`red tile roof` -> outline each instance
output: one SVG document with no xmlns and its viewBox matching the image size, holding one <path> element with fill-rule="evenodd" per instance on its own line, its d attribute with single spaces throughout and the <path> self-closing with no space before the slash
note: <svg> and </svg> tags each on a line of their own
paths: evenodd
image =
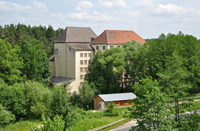
<svg viewBox="0 0 200 131">
<path fill-rule="evenodd" d="M 93 41 L 92 42 L 91 44 L 120 44 L 130 41 L 134 40 L 138 42 L 144 43 L 147 42 L 134 32 L 133 31 L 117 30 L 106 30 L 102 33 Z"/>
</svg>

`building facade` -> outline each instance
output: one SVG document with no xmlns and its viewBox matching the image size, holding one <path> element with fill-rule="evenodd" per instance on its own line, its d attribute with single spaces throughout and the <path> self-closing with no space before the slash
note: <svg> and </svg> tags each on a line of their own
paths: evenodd
<svg viewBox="0 0 200 131">
<path fill-rule="evenodd" d="M 54 42 L 54 52 L 53 56 L 51 56 L 49 64 L 50 64 L 52 72 L 53 77 L 50 80 L 52 84 L 62 84 L 68 82 L 70 82 L 70 91 L 68 92 L 74 93 L 74 92 L 78 93 L 78 88 L 83 82 L 88 69 L 88 66 L 93 56 L 93 50 L 91 46 L 90 47 L 92 39 L 94 39 L 98 36 L 90 29 L 92 28 L 84 27 L 67 27 L 61 34 Z"/>
<path fill-rule="evenodd" d="M 83 84 L 85 76 L 86 76 L 88 69 L 89 64 L 92 59 L 93 55 L 100 50 L 103 52 L 107 49 L 109 49 L 117 47 L 122 47 L 122 44 L 127 42 L 130 41 L 134 40 L 138 42 L 145 43 L 145 39 L 144 41 L 139 35 L 132 31 L 114 30 L 106 30 L 103 32 L 97 37 L 97 35 L 93 32 L 91 28 L 87 27 L 67 27 L 61 34 L 54 42 L 54 54 L 50 57 L 50 61 L 49 63 L 51 67 L 53 77 L 50 80 L 52 84 L 65 84 L 68 82 L 70 82 L 69 88 L 70 87 L 69 93 L 74 93 L 74 92 L 78 93 L 78 88 Z"/>
<path fill-rule="evenodd" d="M 124 43 L 134 40 L 138 42 L 144 43 L 147 42 L 134 32 L 133 31 L 119 30 L 106 30 L 100 34 L 95 40 L 91 42 L 91 44 L 95 51 L 95 53 L 99 50 L 101 50 L 103 53 L 106 49 L 110 49 L 116 47 L 121 47 L 123 43 Z"/>
<path fill-rule="evenodd" d="M 108 107 L 110 102 L 112 102 L 117 106 L 115 107 L 130 106 L 135 104 L 131 101 L 136 98 L 136 95 L 132 93 L 117 93 L 115 94 L 101 94 L 97 96 L 94 97 L 94 109 L 96 110 L 98 109 L 103 110 L 107 107 Z"/>
</svg>

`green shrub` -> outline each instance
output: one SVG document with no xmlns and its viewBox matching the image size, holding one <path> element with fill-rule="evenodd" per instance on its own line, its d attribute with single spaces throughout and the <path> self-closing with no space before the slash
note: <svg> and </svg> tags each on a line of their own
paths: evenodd
<svg viewBox="0 0 200 131">
<path fill-rule="evenodd" d="M 20 118 L 25 116 L 27 112 L 26 111 L 26 101 L 24 93 L 21 88 L 19 88 L 12 86 L 8 86 L 5 84 L 0 84 L 0 104 L 2 104 L 7 110 L 11 111 L 12 114 L 15 114 L 16 118 L 16 119 L 20 119 Z"/>
<path fill-rule="evenodd" d="M 65 122 L 63 120 L 62 116 L 60 116 L 56 115 L 53 119 L 52 121 L 48 116 L 48 118 L 44 118 L 43 116 L 42 120 L 43 118 L 43 124 L 40 125 L 36 127 L 37 126 L 33 126 L 28 130 L 33 131 L 63 131 L 64 129 Z"/>
<path fill-rule="evenodd" d="M 116 109 L 115 108 L 115 104 L 112 102 L 110 102 L 108 108 L 104 111 L 104 115 L 107 116 L 118 116 L 118 113 Z"/>
<path fill-rule="evenodd" d="M 15 121 L 15 115 L 12 114 L 1 105 L 3 104 L 0 104 L 0 125 L 6 124 L 10 124 L 8 123 Z"/>
<path fill-rule="evenodd" d="M 37 82 L 26 82 L 24 85 L 24 87 L 25 91 L 24 91 L 26 99 L 27 116 L 29 118 L 41 118 L 42 115 L 45 115 L 46 111 L 47 112 L 50 105 L 51 99 L 51 91 L 47 88 L 43 87 L 45 86 Z"/>
</svg>

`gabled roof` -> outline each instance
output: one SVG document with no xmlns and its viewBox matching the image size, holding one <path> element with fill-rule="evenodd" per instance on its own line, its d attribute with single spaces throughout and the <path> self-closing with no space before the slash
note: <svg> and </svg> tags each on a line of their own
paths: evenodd
<svg viewBox="0 0 200 131">
<path fill-rule="evenodd" d="M 101 97 L 105 102 L 110 101 L 116 101 L 127 100 L 131 100 L 136 98 L 136 95 L 132 93 L 118 93 L 114 94 L 101 94 L 97 96 Z"/>
<path fill-rule="evenodd" d="M 90 45 L 88 44 L 77 43 L 75 44 L 69 44 L 70 47 L 77 51 L 93 51 Z"/>
<path fill-rule="evenodd" d="M 97 36 L 93 31 L 91 28 L 87 27 L 66 27 L 65 29 L 60 35 L 54 42 L 55 43 L 70 43 L 68 42 L 74 43 L 78 42 L 81 43 L 79 42 L 84 43 L 90 43 L 92 38 L 96 38 Z"/>
<path fill-rule="evenodd" d="M 126 43 L 126 42 L 134 40 L 138 42 L 144 43 L 147 42 L 134 32 L 133 31 L 119 30 L 106 30 L 102 33 L 93 41 L 92 42 L 91 44 L 119 44 Z"/>
</svg>

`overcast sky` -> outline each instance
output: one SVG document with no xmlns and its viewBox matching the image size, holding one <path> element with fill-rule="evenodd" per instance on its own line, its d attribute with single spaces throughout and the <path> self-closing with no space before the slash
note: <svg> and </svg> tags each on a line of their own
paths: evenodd
<svg viewBox="0 0 200 131">
<path fill-rule="evenodd" d="M 172 33 L 177 34 L 180 30 L 185 34 L 189 34 L 194 36 L 200 39 L 200 0 L 40 0 L 36 1 L 28 0 L 10 0 L 2 1 L 0 0 L 0 25 L 11 24 L 11 23 L 16 24 L 20 23 L 28 25 L 41 25 L 45 26 L 52 25 L 55 29 L 60 28 L 64 28 L 67 26 L 90 27 L 94 30 L 94 32 L 98 35 L 106 29 L 127 30 L 133 30 L 143 38 L 157 38 L 162 33 Z"/>
</svg>

